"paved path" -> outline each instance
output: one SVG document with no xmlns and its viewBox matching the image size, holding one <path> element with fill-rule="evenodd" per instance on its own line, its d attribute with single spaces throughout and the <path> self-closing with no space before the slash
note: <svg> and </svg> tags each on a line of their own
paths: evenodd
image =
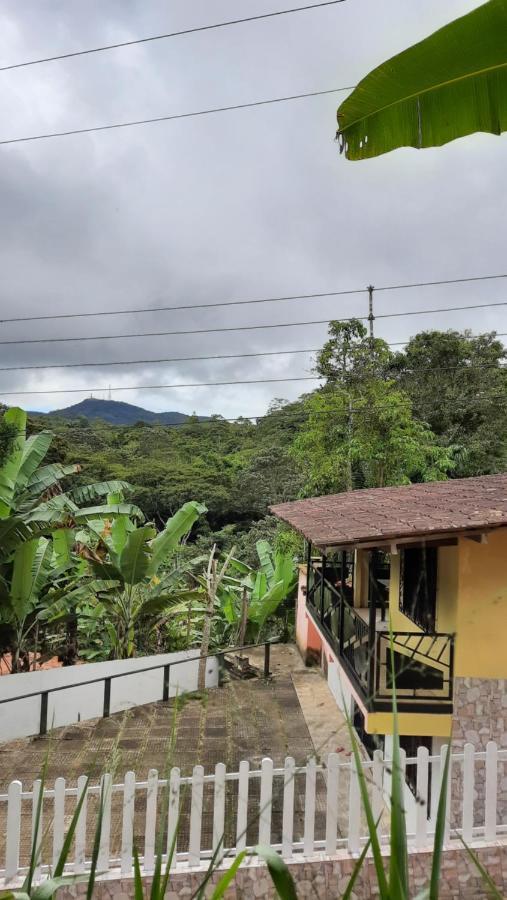
<svg viewBox="0 0 507 900">
<path fill-rule="evenodd" d="M 252 768 L 258 768 L 263 757 L 270 756 L 279 768 L 287 755 L 294 756 L 297 767 L 303 766 L 312 755 L 325 762 L 328 753 L 341 748 L 346 760 L 351 750 L 343 717 L 319 671 L 305 668 L 295 646 L 281 645 L 272 648 L 271 661 L 272 678 L 267 681 L 262 678 L 245 681 L 232 680 L 219 689 L 209 691 L 201 697 L 182 697 L 176 707 L 174 702 L 145 705 L 101 719 L 57 729 L 45 738 L 28 739 L 0 744 L 0 793 L 4 792 L 10 780 L 19 779 L 27 789 L 39 775 L 43 761 L 48 754 L 47 786 L 51 786 L 56 777 L 62 776 L 73 786 L 80 774 L 89 774 L 92 782 L 96 782 L 103 771 L 113 771 L 115 783 L 121 782 L 126 771 L 134 770 L 137 780 L 145 780 L 150 769 L 156 768 L 161 776 L 172 766 L 179 766 L 183 775 L 190 775 L 194 765 L 201 764 L 209 774 L 218 762 L 225 762 L 228 771 L 237 771 L 241 760 L 248 759 Z M 320 840 L 325 834 L 325 779 L 319 774 L 317 786 L 315 837 Z M 304 810 L 304 775 L 296 775 L 295 838 L 302 837 Z M 273 810 L 273 840 L 281 838 L 282 778 L 275 780 Z M 142 843 L 144 823 L 144 798 L 143 794 L 136 801 L 136 837 Z M 227 819 L 231 824 L 229 840 L 233 840 L 236 801 L 232 793 L 227 805 Z M 113 849 L 117 846 L 121 829 L 120 806 L 113 813 Z M 212 792 L 204 804 L 210 808 L 203 821 L 203 834 L 212 828 Z M 180 848 L 187 840 L 188 816 L 182 813 Z M 340 796 L 345 803 L 349 782 L 344 776 L 340 784 Z M 262 654 L 251 653 L 251 660 L 262 670 Z M 0 804 L 0 836 L 3 830 L 4 804 Z M 254 804 L 258 782 L 252 781 L 251 793 Z M 248 840 L 256 843 L 254 822 Z"/>
</svg>

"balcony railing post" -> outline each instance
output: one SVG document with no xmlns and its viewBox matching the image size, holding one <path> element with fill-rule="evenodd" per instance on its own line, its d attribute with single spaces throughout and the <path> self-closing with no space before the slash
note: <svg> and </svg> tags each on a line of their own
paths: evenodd
<svg viewBox="0 0 507 900">
<path fill-rule="evenodd" d="M 270 643 L 266 642 L 264 646 L 264 677 L 267 678 L 270 676 Z"/>
<path fill-rule="evenodd" d="M 321 574 L 320 597 L 320 619 L 322 623 L 324 620 L 324 601 L 325 581 L 326 561 L 326 557 L 323 553 L 321 564 Z"/>
<path fill-rule="evenodd" d="M 167 702 L 169 699 L 169 693 L 170 671 L 170 664 L 166 664 L 163 668 L 163 694 L 162 698 L 163 702 Z"/>
<path fill-rule="evenodd" d="M 48 704 L 48 690 L 41 693 L 40 720 L 39 735 L 47 735 L 47 726 Z"/>
<path fill-rule="evenodd" d="M 376 654 L 376 608 L 373 596 L 370 596 L 369 612 L 368 649 L 368 700 L 372 701 L 374 696 L 375 676 Z"/>
<path fill-rule="evenodd" d="M 106 677 L 104 680 L 104 687 L 103 710 L 103 718 L 109 717 L 110 713 L 110 707 L 111 685 L 111 677 Z"/>
<path fill-rule="evenodd" d="M 340 656 L 343 656 L 344 646 L 344 637 L 345 615 L 345 602 L 343 592 L 340 596 L 339 605 L 339 651 Z"/>
</svg>

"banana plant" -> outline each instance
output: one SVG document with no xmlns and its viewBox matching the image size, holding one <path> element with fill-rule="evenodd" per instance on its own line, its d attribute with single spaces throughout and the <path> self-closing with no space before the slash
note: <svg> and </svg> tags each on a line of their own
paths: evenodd
<svg viewBox="0 0 507 900">
<path fill-rule="evenodd" d="M 230 568 L 235 570 L 236 576 L 225 576 L 219 595 L 222 612 L 227 622 L 238 627 L 238 643 L 242 644 L 247 638 L 258 640 L 268 618 L 274 614 L 282 602 L 293 594 L 297 583 L 297 571 L 292 556 L 287 553 L 275 552 L 267 541 L 261 540 L 256 543 L 256 548 L 259 559 L 259 568 L 255 569 L 235 558 L 230 558 Z"/>
<path fill-rule="evenodd" d="M 79 464 L 64 465 L 59 463 L 43 464 L 53 440 L 53 434 L 47 430 L 26 438 L 27 413 L 18 408 L 10 408 L 4 415 L 4 421 L 17 431 L 8 457 L 0 468 L 0 521 L 14 517 L 33 529 L 49 531 L 53 528 L 81 523 L 99 515 L 127 514 L 142 519 L 142 512 L 132 504 L 124 502 L 107 506 L 88 505 L 100 498 L 120 493 L 125 494 L 131 489 L 126 482 L 116 481 L 104 482 L 62 490 L 61 483 L 64 479 L 77 474 L 82 470 Z"/>
<path fill-rule="evenodd" d="M 184 504 L 167 522 L 164 529 L 158 535 L 154 526 L 147 524 L 138 527 L 126 513 L 115 514 L 113 519 L 89 519 L 87 526 L 89 532 L 93 532 L 97 540 L 95 546 L 84 551 L 92 576 L 103 584 L 110 584 L 110 589 L 102 592 L 97 600 L 104 615 L 104 626 L 115 658 L 130 658 L 136 654 L 136 630 L 141 620 L 148 620 L 148 627 L 156 627 L 160 616 L 177 600 L 181 600 L 181 590 L 176 594 L 169 575 L 159 577 L 158 572 L 174 555 L 182 539 L 186 537 L 197 519 L 206 512 L 206 507 L 194 500 Z M 114 509 L 122 509 L 121 497 L 108 497 L 108 505 Z M 85 532 L 78 532 L 77 539 L 86 539 Z"/>
</svg>

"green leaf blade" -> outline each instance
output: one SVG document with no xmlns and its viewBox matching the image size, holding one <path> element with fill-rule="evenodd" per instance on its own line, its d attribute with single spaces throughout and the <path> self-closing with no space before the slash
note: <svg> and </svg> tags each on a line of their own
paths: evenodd
<svg viewBox="0 0 507 900">
<path fill-rule="evenodd" d="M 486 4 L 438 30 L 427 38 L 380 65 L 365 77 L 338 109 L 339 139 L 348 159 L 357 160 L 375 157 L 400 147 L 418 148 L 440 146 L 458 138 L 477 132 L 499 134 L 507 129 L 507 0 L 490 0 Z"/>
</svg>

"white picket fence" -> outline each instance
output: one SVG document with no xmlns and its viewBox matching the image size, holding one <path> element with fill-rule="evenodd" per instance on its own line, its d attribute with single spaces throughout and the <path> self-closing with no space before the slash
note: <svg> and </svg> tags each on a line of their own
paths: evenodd
<svg viewBox="0 0 507 900">
<path fill-rule="evenodd" d="M 338 848 L 347 848 L 351 854 L 358 854 L 367 837 L 355 762 L 331 753 L 324 767 L 312 759 L 303 767 L 297 767 L 293 758 L 288 757 L 283 768 L 275 768 L 272 759 L 263 759 L 260 769 L 253 770 L 247 761 L 240 762 L 239 772 L 227 772 L 224 764 L 217 764 L 214 774 L 205 776 L 203 766 L 196 766 L 191 777 L 181 777 L 179 768 L 171 769 L 168 781 L 151 769 L 147 781 L 137 782 L 133 771 L 126 774 L 122 784 L 114 784 L 110 775 L 103 775 L 101 783 L 91 786 L 83 775 L 74 787 L 67 787 L 64 778 L 57 778 L 53 788 L 44 790 L 39 838 L 39 850 L 35 881 L 55 867 L 77 799 L 86 791 L 66 872 L 83 873 L 89 868 L 98 808 L 102 795 L 103 815 L 98 868 L 102 874 L 115 869 L 123 875 L 132 874 L 134 846 L 138 848 L 143 874 L 152 873 L 161 829 L 166 854 L 176 834 L 176 849 L 172 863 L 173 868 L 206 866 L 214 854 L 218 861 L 259 844 L 270 845 L 285 857 L 321 855 L 332 856 Z M 485 752 L 478 752 L 468 743 L 461 754 L 452 755 L 451 776 L 461 769 L 462 797 L 456 817 L 456 797 L 451 798 L 452 776 L 449 782 L 448 807 L 457 821 L 447 821 L 445 841 L 460 833 L 468 843 L 480 839 L 491 842 L 507 834 L 507 821 L 501 821 L 496 797 L 507 765 L 507 752 L 490 741 Z M 0 834 L 5 836 L 4 846 L 0 842 L 0 878 L 8 885 L 26 872 L 41 786 L 38 780 L 26 791 L 19 781 L 12 781 L 5 795 L 0 795 Z M 407 785 L 406 802 L 409 843 L 418 849 L 430 845 L 435 831 L 434 813 L 446 748 L 437 756 L 430 756 L 426 748 L 420 747 L 416 758 L 401 758 L 404 771 L 416 766 L 417 800 Z M 375 818 L 381 817 L 378 827 L 381 842 L 388 840 L 387 817 L 392 762 L 376 750 L 373 760 L 362 762 Z M 475 787 L 479 783 L 485 800 L 478 805 Z"/>
</svg>

